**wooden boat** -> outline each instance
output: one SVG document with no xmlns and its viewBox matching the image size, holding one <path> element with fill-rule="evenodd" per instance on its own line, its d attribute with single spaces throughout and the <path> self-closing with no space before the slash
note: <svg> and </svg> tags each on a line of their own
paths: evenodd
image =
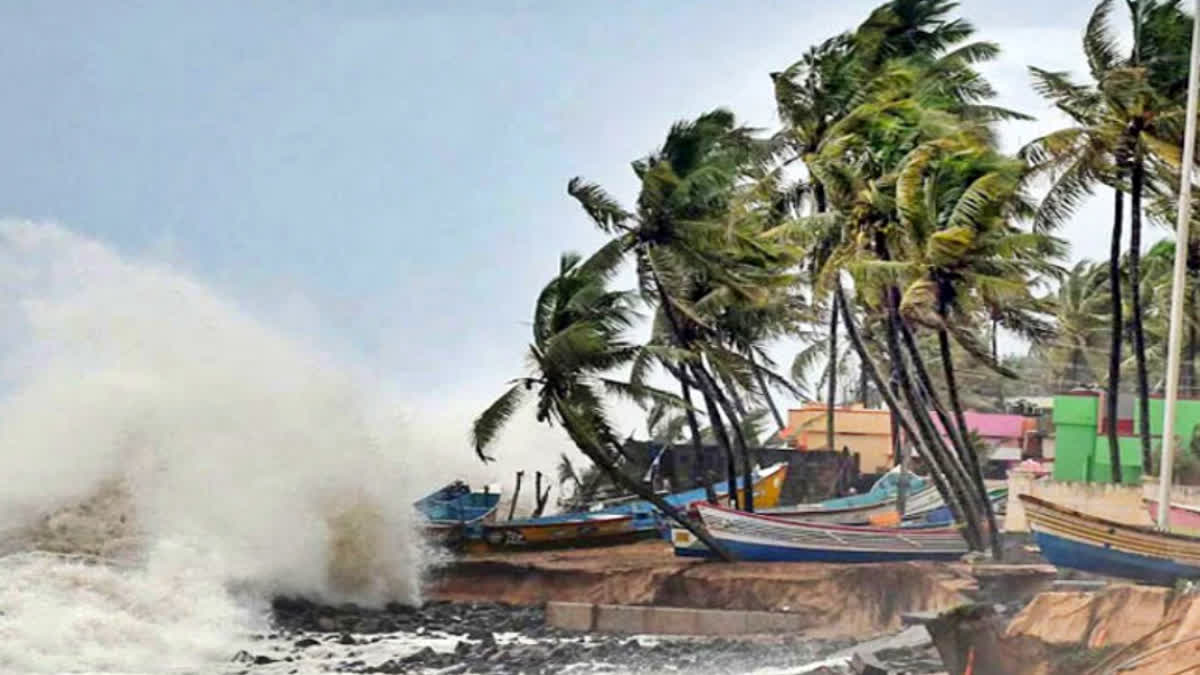
<svg viewBox="0 0 1200 675">
<path fill-rule="evenodd" d="M 696 506 L 697 513 L 711 535 L 736 559 L 750 561 L 777 562 L 819 562 L 848 563 L 911 560 L 956 560 L 968 551 L 958 528 L 927 527 L 913 528 L 881 528 L 810 523 L 741 512 L 702 503 Z M 672 530 L 672 541 L 677 555 L 688 557 L 709 557 L 712 553 L 684 529 Z"/>
<path fill-rule="evenodd" d="M 885 507 L 895 502 L 900 481 L 899 469 L 893 469 L 876 480 L 869 491 L 863 494 L 831 499 L 811 504 L 804 504 L 774 509 L 765 509 L 760 512 L 776 515 L 787 513 L 789 517 L 801 517 L 806 514 L 812 515 L 821 514 L 841 514 L 852 513 L 854 509 L 871 509 L 877 507 Z M 911 495 L 923 492 L 929 484 L 927 480 L 915 474 L 905 474 Z"/>
<path fill-rule="evenodd" d="M 1191 533 L 1200 534 L 1200 507 L 1175 503 L 1171 503 L 1168 515 L 1168 523 L 1171 530 L 1183 531 Z M 1144 503 L 1152 518 L 1157 522 L 1158 508 L 1158 500 L 1150 498 L 1145 498 Z"/>
<path fill-rule="evenodd" d="M 571 514 L 571 517 L 516 520 L 483 525 L 482 548 L 473 542 L 468 546 L 472 550 L 483 548 L 487 550 L 532 550 L 548 548 L 602 546 L 629 542 L 639 537 L 632 514 Z"/>
<path fill-rule="evenodd" d="M 468 552 L 483 552 L 495 550 L 565 548 L 613 545 L 663 535 L 665 519 L 651 503 L 642 499 L 602 506 L 596 510 L 485 524 L 468 531 Z M 778 463 L 757 472 L 753 487 L 756 502 L 777 505 L 789 467 L 786 463 Z M 685 513 L 691 505 L 707 500 L 703 488 L 664 496 L 665 502 Z M 728 481 L 713 487 L 718 496 L 728 497 Z M 736 483 L 739 495 L 743 493 L 744 478 L 739 477 Z"/>
<path fill-rule="evenodd" d="M 414 508 L 425 520 L 422 532 L 430 543 L 448 546 L 458 546 L 468 535 L 468 529 L 494 519 L 499 503 L 501 490 L 487 485 L 482 492 L 473 492 L 466 483 L 455 481 L 413 503 Z"/>
<path fill-rule="evenodd" d="M 896 497 L 892 497 L 879 503 L 829 509 L 814 509 L 801 507 L 782 507 L 773 509 L 755 510 L 761 514 L 783 519 L 817 523 L 853 525 L 866 525 L 871 523 L 872 519 L 896 513 Z M 936 489 L 931 486 L 926 486 L 912 498 L 921 498 L 929 492 L 936 494 Z"/>
<path fill-rule="evenodd" d="M 936 507 L 920 512 L 906 512 L 906 519 L 932 525 L 949 524 L 953 521 L 949 507 L 945 505 L 944 501 L 938 493 Z M 1005 511 L 1008 492 L 1007 488 L 1000 488 L 989 491 L 989 498 L 993 506 L 994 513 L 1001 516 Z"/>
<path fill-rule="evenodd" d="M 1161 531 L 1150 527 L 1120 523 L 1063 507 L 1030 495 L 1020 495 L 1035 540 L 1043 556 L 1055 566 L 1081 570 L 1103 575 L 1126 578 L 1154 584 L 1172 585 L 1179 579 L 1200 578 L 1200 538 L 1181 534 Z"/>
</svg>

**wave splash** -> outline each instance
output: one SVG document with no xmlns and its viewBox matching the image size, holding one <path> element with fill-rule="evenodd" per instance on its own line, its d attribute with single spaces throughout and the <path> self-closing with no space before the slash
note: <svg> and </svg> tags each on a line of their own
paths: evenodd
<svg viewBox="0 0 1200 675">
<path fill-rule="evenodd" d="M 189 277 L 162 265 L 125 259 L 104 245 L 50 224 L 0 223 L 0 420 L 0 574 L 6 581 L 0 599 L 0 670 L 162 669 L 164 654 L 173 654 L 180 666 L 228 659 L 260 618 L 253 601 L 275 594 L 301 594 L 331 602 L 416 601 L 423 559 L 412 535 L 411 504 L 420 490 L 409 481 L 405 444 L 395 416 L 380 407 L 372 389 L 329 359 L 272 329 Z"/>
</svg>

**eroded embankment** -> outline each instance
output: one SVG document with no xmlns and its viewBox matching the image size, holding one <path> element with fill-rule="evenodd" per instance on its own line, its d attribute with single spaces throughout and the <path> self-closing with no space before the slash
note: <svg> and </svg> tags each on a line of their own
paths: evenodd
<svg viewBox="0 0 1200 675">
<path fill-rule="evenodd" d="M 945 610 L 966 602 L 975 582 L 966 566 L 926 563 L 839 565 L 775 563 L 710 563 L 681 560 L 672 556 L 669 547 L 659 542 L 649 542 L 626 547 L 556 553 L 499 555 L 457 560 L 437 569 L 427 586 L 426 597 L 454 602 L 503 602 L 518 605 L 539 605 L 550 601 L 789 612 L 806 616 L 807 633 L 816 636 L 865 636 L 898 629 L 902 613 Z"/>
<path fill-rule="evenodd" d="M 983 606 L 947 613 L 928 626 L 949 672 L 962 672 L 967 662 L 972 662 L 974 675 L 1070 675 L 1112 673 L 1151 675 L 1200 672 L 1200 594 L 1165 588 L 1118 584 L 1095 592 L 1050 592 L 1040 594 L 1010 621 Z"/>
</svg>

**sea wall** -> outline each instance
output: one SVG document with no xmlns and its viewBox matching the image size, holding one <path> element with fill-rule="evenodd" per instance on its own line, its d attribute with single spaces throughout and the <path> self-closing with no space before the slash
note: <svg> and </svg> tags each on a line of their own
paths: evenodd
<svg viewBox="0 0 1200 675">
<path fill-rule="evenodd" d="M 1064 482 L 1048 480 L 1035 480 L 1033 474 L 1015 471 L 1010 473 L 1008 482 L 1009 490 L 1004 529 L 1009 532 L 1028 532 L 1029 528 L 1024 510 L 1018 496 L 1022 494 L 1029 494 L 1063 506 L 1119 522 L 1151 526 L 1153 522 L 1143 502 L 1143 487 L 1096 483 Z"/>
</svg>

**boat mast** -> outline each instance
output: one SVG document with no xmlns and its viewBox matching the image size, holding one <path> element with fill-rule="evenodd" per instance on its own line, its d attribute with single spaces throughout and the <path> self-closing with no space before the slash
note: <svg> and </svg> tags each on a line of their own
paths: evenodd
<svg viewBox="0 0 1200 675">
<path fill-rule="evenodd" d="M 1198 101 L 1197 96 L 1200 85 L 1200 0 L 1196 0 L 1194 7 L 1192 41 L 1184 143 L 1177 216 L 1177 225 L 1169 334 L 1161 460 L 1158 495 L 1157 524 L 1160 529 L 1167 529 L 1170 506 L 1170 493 L 1175 445 L 1174 429 L 1180 376 L 1182 341 L 1182 320 L 1189 242 L 1189 228 L 1191 213 L 1192 171 L 1194 160 Z"/>
</svg>

